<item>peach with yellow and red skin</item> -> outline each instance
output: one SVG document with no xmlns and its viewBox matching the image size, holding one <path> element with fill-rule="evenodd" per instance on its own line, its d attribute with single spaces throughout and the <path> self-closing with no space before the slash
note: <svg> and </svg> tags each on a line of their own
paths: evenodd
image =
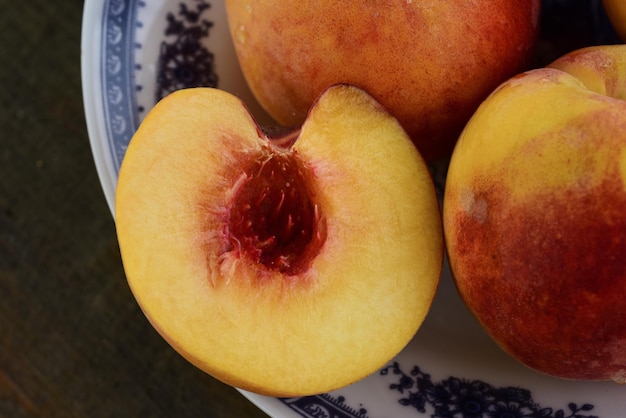
<svg viewBox="0 0 626 418">
<path fill-rule="evenodd" d="M 124 267 L 131 289 L 146 316 L 163 337 L 188 360 L 216 378 L 242 389 L 273 396 L 298 396 L 328 391 L 355 382 L 383 366 L 411 340 L 429 310 L 442 267 L 443 239 L 439 207 L 431 177 L 424 161 L 396 120 L 370 96 L 353 86 L 335 86 L 326 91 L 313 107 L 301 131 L 279 140 L 268 138 L 255 123 L 245 106 L 233 96 L 217 89 L 184 89 L 165 98 L 151 110 L 131 141 L 121 167 L 116 197 L 116 226 Z"/>
<path fill-rule="evenodd" d="M 540 1 L 483 0 L 471 2 L 460 0 L 432 2 L 418 1 L 338 2 L 333 0 L 311 1 L 275 0 L 226 0 L 229 26 L 241 67 L 251 90 L 265 109 L 281 124 L 296 126 L 303 122 L 310 106 L 320 93 L 331 84 L 348 83 L 359 86 L 370 93 L 397 118 L 427 160 L 449 155 L 461 129 L 478 105 L 498 84 L 521 70 L 529 58 L 537 36 Z"/>
<path fill-rule="evenodd" d="M 463 132 L 451 159 L 444 198 L 443 217 L 446 242 L 452 272 L 460 294 L 470 310 L 493 338 L 510 354 L 531 368 L 553 376 L 575 379 L 626 381 L 626 147 L 626 91 L 623 82 L 626 76 L 626 46 L 585 48 L 564 56 L 548 67 L 521 74 L 504 83 L 482 104 Z"/>
<path fill-rule="evenodd" d="M 626 41 L 626 3 L 622 0 L 603 0 L 603 4 L 607 14 L 612 24 L 616 31 L 623 41 Z"/>
</svg>

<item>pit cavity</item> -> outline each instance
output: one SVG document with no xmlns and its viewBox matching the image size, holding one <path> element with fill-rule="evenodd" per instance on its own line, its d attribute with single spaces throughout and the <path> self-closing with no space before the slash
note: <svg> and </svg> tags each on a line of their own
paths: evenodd
<svg viewBox="0 0 626 418">
<path fill-rule="evenodd" d="M 261 157 L 254 159 L 236 181 L 227 227 L 227 235 L 229 250 L 238 256 L 263 266 L 268 270 L 290 276 L 301 274 L 309 268 L 312 261 L 319 252 L 325 240 L 325 223 L 319 206 L 315 201 L 310 185 L 311 173 L 292 151 L 284 152 L 271 147 Z"/>
</svg>

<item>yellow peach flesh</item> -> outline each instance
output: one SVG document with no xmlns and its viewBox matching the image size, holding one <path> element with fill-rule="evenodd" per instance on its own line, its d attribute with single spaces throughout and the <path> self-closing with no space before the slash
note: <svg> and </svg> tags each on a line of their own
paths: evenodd
<svg viewBox="0 0 626 418">
<path fill-rule="evenodd" d="M 347 385 L 375 371 L 407 344 L 425 317 L 437 286 L 442 260 L 442 237 L 437 200 L 428 170 L 399 124 L 368 96 L 356 89 L 343 86 L 332 89 L 318 101 L 295 144 L 288 150 L 276 149 L 260 132 L 238 99 L 217 90 L 201 89 L 177 92 L 163 100 L 149 115 L 132 140 L 121 169 L 117 194 L 116 221 L 124 265 L 132 291 L 149 320 L 170 344 L 195 365 L 223 381 L 243 389 L 276 396 L 312 394 Z M 324 238 L 302 271 L 288 272 L 262 266 L 236 252 L 224 238 L 225 214 L 238 188 L 232 188 L 245 170 L 242 162 L 251 156 L 264 155 L 268 150 L 296 159 L 306 168 L 312 201 L 324 218 Z"/>
</svg>

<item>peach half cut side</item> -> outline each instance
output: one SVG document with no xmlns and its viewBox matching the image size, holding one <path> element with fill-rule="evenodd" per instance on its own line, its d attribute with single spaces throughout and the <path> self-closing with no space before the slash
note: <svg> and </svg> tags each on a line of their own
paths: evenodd
<svg viewBox="0 0 626 418">
<path fill-rule="evenodd" d="M 151 111 L 131 141 L 120 171 L 116 200 L 116 224 L 124 267 L 132 292 L 151 324 L 182 356 L 201 369 L 229 385 L 266 395 L 293 396 L 321 393 L 353 383 L 376 371 L 403 349 L 420 327 L 431 305 L 442 269 L 443 243 L 439 206 L 430 174 L 421 156 L 396 120 L 364 91 L 344 84 L 329 88 L 316 102 L 300 132 L 278 141 L 264 135 L 240 100 L 221 90 L 204 88 L 181 90 L 165 98 Z"/>
</svg>

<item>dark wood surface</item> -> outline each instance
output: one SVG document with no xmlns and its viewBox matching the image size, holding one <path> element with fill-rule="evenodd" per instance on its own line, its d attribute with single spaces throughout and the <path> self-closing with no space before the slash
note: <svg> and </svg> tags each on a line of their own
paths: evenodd
<svg viewBox="0 0 626 418">
<path fill-rule="evenodd" d="M 99 183 L 90 150 L 83 110 L 80 80 L 80 37 L 83 2 L 79 0 L 0 0 L 0 417 L 259 417 L 266 416 L 234 389 L 219 382 L 193 367 L 172 350 L 150 326 L 140 311 L 127 286 L 116 240 L 114 224 Z M 594 31 L 596 15 L 589 12 L 590 5 L 599 1 L 554 1 L 537 55 L 537 63 L 543 63 L 567 51 L 586 44 L 603 42 L 614 35 Z"/>
<path fill-rule="evenodd" d="M 36 417 L 169 417 L 261 417 L 266 416 L 238 392 L 193 367 L 172 350 L 154 331 L 140 311 L 127 286 L 117 245 L 114 224 L 97 177 L 86 130 L 80 81 L 80 38 L 83 4 L 82 0 L 0 0 L 0 418 Z"/>
</svg>

